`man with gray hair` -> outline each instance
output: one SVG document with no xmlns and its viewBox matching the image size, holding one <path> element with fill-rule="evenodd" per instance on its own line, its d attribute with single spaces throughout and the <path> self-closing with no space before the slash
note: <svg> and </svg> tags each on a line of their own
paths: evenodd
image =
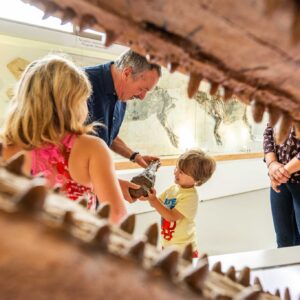
<svg viewBox="0 0 300 300">
<path fill-rule="evenodd" d="M 153 160 L 159 159 L 158 157 L 143 155 L 136 151 L 131 150 L 126 144 L 118 135 L 126 110 L 126 102 L 135 98 L 143 100 L 148 92 L 156 85 L 161 75 L 161 69 L 159 65 L 151 64 L 143 57 L 129 49 L 115 61 L 100 65 L 85 68 L 85 71 L 88 76 L 92 86 L 93 92 L 88 103 L 89 107 L 90 121 L 97 121 L 103 123 L 106 127 L 97 127 L 97 135 L 104 140 L 113 151 L 145 168 Z M 136 188 L 140 187 L 126 181 L 119 180 L 125 199 L 131 202 L 132 201 L 127 188 Z"/>
</svg>

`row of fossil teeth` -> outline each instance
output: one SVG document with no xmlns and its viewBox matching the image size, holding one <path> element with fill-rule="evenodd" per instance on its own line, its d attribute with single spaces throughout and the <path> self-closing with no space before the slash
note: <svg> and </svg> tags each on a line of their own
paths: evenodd
<svg viewBox="0 0 300 300">
<path fill-rule="evenodd" d="M 232 89 L 226 86 L 222 86 L 222 85 L 216 82 L 209 82 L 209 94 L 212 96 L 216 95 L 219 92 L 221 94 L 224 101 L 225 102 L 232 98 L 232 97 L 234 93 Z M 187 94 L 189 98 L 193 98 L 199 90 L 201 82 L 204 78 L 201 75 L 197 74 L 191 74 L 189 78 L 188 86 L 187 90 Z"/>
<path fill-rule="evenodd" d="M 282 112 L 277 108 L 273 106 L 266 106 L 262 103 L 254 99 L 251 103 L 252 113 L 254 121 L 258 123 L 262 121 L 263 117 L 265 111 L 267 111 L 269 115 L 269 122 L 268 122 L 271 127 L 275 128 L 275 139 L 277 144 L 282 144 L 287 138 L 290 132 L 292 126 L 294 126 L 297 139 L 300 139 L 300 122 L 292 120 L 290 116 L 286 112 Z"/>
<path fill-rule="evenodd" d="M 297 138 L 300 139 L 300 122 L 292 119 L 287 112 L 282 112 L 274 106 L 266 106 L 263 102 L 253 99 L 251 102 L 251 108 L 253 119 L 256 123 L 260 123 L 263 119 L 264 113 L 268 111 L 269 118 L 269 122 L 268 122 L 271 127 L 276 127 L 275 136 L 276 134 L 276 142 L 279 144 L 283 143 L 287 138 L 290 132 L 291 126 L 294 126 Z M 189 80 L 187 93 L 190 98 L 193 98 L 198 91 L 200 85 L 203 78 L 202 76 L 193 74 L 191 75 Z M 211 96 L 216 95 L 220 90 L 220 85 L 215 82 L 211 82 L 209 92 Z M 232 98 L 233 94 L 233 90 L 223 86 L 223 98 L 225 102 Z"/>
<path fill-rule="evenodd" d="M 73 8 L 68 6 L 64 8 L 60 8 L 60 6 L 53 2 L 49 1 L 27 0 L 23 0 L 24 2 L 29 3 L 34 5 L 38 4 L 44 12 L 42 19 L 44 20 L 52 16 L 58 16 L 61 20 L 61 25 L 63 25 L 70 22 L 77 25 L 80 32 L 81 32 L 87 29 L 92 28 L 100 24 L 98 21 L 92 14 L 87 14 L 81 15 L 74 10 Z M 110 30 L 106 30 L 106 35 L 104 45 L 107 47 L 111 46 L 115 42 L 117 38 L 116 34 Z M 101 27 L 105 28 L 105 23 Z"/>
<path fill-rule="evenodd" d="M 213 266 L 211 270 L 217 273 L 218 274 L 224 275 L 232 280 L 232 281 L 237 282 L 242 285 L 246 287 L 250 287 L 250 269 L 247 267 L 243 268 L 240 272 L 238 278 L 236 275 L 236 271 L 234 267 L 232 265 L 226 272 L 222 273 L 222 267 L 220 262 L 216 262 Z M 255 276 L 253 283 L 253 287 L 252 287 L 248 290 L 245 292 L 251 294 L 251 299 L 256 299 L 256 297 L 258 297 L 259 292 L 264 292 L 263 286 L 262 285 L 259 278 Z M 290 292 L 289 288 L 285 288 L 284 292 L 284 296 L 283 299 L 285 300 L 289 300 L 291 299 Z M 277 288 L 274 294 L 275 296 L 280 297 L 280 292 Z M 267 294 L 271 295 L 269 292 L 265 291 Z"/>
<path fill-rule="evenodd" d="M 54 228 L 61 230 L 90 245 L 96 249 L 108 251 L 122 257 L 130 257 L 144 267 L 155 273 L 164 274 L 173 282 L 184 283 L 194 291 L 203 295 L 208 298 L 217 299 L 226 297 L 233 298 L 237 295 L 237 299 L 247 299 L 250 294 L 253 299 L 269 299 L 264 297 L 264 293 L 255 286 L 245 290 L 249 285 L 250 272 L 249 268 L 244 269 L 237 278 L 234 268 L 231 268 L 223 275 L 220 262 L 213 266 L 210 273 L 207 258 L 202 258 L 196 268 L 192 268 L 191 263 L 192 248 L 189 244 L 182 254 L 173 249 L 166 249 L 162 253 L 156 248 L 158 236 L 158 228 L 156 223 L 149 227 L 142 238 L 134 239 L 132 235 L 136 218 L 133 214 L 124 219 L 119 227 L 110 225 L 107 221 L 110 209 L 108 204 L 101 205 L 95 215 L 82 208 L 79 203 L 75 203 L 56 193 L 48 193 L 40 178 L 32 179 L 20 176 L 22 160 L 19 155 L 0 168 L 0 208 L 6 209 L 5 201 L 13 204 L 16 208 L 8 211 L 23 211 L 31 214 L 35 213 L 43 216 L 42 220 L 49 224 L 47 216 L 56 215 Z M 273 295 L 271 299 L 276 299 Z"/>
<path fill-rule="evenodd" d="M 249 104 L 249 98 L 254 98 L 250 101 L 253 120 L 257 123 L 261 122 L 266 111 L 269 115 L 269 124 L 274 128 L 276 124 L 275 137 L 276 144 L 282 144 L 287 138 L 290 132 L 291 126 L 295 127 L 296 137 L 300 139 L 300 122 L 292 119 L 289 113 L 281 110 L 273 105 L 265 105 L 263 102 L 255 99 L 257 92 L 263 92 L 257 90 L 254 95 L 248 98 L 243 94 L 244 90 L 233 90 L 225 81 L 219 82 L 213 81 L 203 77 L 203 75 L 196 73 L 191 73 L 189 76 L 187 91 L 188 98 L 194 98 L 200 88 L 200 85 L 203 79 L 209 84 L 209 89 L 208 93 L 212 96 L 219 95 L 225 103 L 233 98 L 233 95 L 236 94 L 237 98 Z M 180 66 L 178 63 L 169 63 L 167 65 L 168 70 L 172 73 Z M 150 63 L 155 63 L 160 60 L 153 55 L 148 54 L 146 57 Z M 260 95 L 257 95 L 258 99 L 262 99 Z"/>
<path fill-rule="evenodd" d="M 86 14 L 82 15 L 76 13 L 75 9 L 68 7 L 62 9 L 56 4 L 54 2 L 48 1 L 41 2 L 37 0 L 22 0 L 31 3 L 41 3 L 43 6 L 44 14 L 43 19 L 47 18 L 54 15 L 58 16 L 61 20 L 61 24 L 65 24 L 69 22 L 74 23 L 78 25 L 80 31 L 93 27 L 99 23 L 94 16 L 90 14 Z M 200 84 L 202 79 L 203 79 L 202 75 L 192 73 L 190 76 L 187 91 L 189 98 L 193 98 L 196 93 L 199 89 Z M 105 30 L 106 35 L 105 44 L 106 48 L 111 45 L 116 41 L 118 37 L 116 33 L 110 30 Z M 226 101 L 231 98 L 233 94 L 233 90 L 231 88 L 224 86 L 223 98 Z M 179 62 L 169 62 L 166 67 L 172 73 L 176 71 L 179 66 Z M 219 88 L 219 83 L 211 82 L 210 94 L 215 95 Z M 156 57 L 151 54 L 147 54 L 146 57 L 148 61 L 152 63 L 156 63 Z"/>
<path fill-rule="evenodd" d="M 276 137 L 276 143 L 280 144 L 284 142 L 287 138 L 290 132 L 291 126 L 294 126 L 297 138 L 300 139 L 300 122 L 292 119 L 287 112 L 281 112 L 280 109 L 270 105 L 266 106 L 263 102 L 253 99 L 251 102 L 251 108 L 253 119 L 256 123 L 260 123 L 263 119 L 264 113 L 267 112 L 269 116 L 269 122 L 268 122 L 271 127 L 276 127 L 275 135 Z M 189 80 L 187 93 L 190 98 L 193 98 L 198 91 L 202 80 L 203 80 L 202 76 L 198 75 L 191 75 Z M 211 82 L 209 92 L 211 96 L 216 95 L 220 90 L 220 85 L 215 82 Z M 225 102 L 232 98 L 233 94 L 233 90 L 223 86 L 223 98 Z"/>
</svg>

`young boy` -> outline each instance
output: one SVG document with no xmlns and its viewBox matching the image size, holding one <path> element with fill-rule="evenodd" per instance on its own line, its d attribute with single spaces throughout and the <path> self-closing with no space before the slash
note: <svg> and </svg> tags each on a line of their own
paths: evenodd
<svg viewBox="0 0 300 300">
<path fill-rule="evenodd" d="M 215 170 L 216 164 L 213 158 L 207 155 L 202 150 L 190 150 L 180 156 L 174 171 L 175 180 L 175 184 L 170 187 L 157 198 L 154 188 L 148 194 L 148 200 L 151 206 L 155 208 L 162 217 L 161 227 L 162 245 L 164 248 L 174 244 L 182 250 L 190 243 L 193 245 L 193 258 L 198 257 L 196 233 L 196 228 L 194 219 L 196 215 L 199 200 L 195 186 L 199 186 L 205 183 L 212 175 Z"/>
</svg>

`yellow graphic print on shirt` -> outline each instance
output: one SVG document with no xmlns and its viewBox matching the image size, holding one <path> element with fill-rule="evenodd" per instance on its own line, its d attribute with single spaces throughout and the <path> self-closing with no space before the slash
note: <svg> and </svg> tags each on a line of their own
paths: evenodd
<svg viewBox="0 0 300 300">
<path fill-rule="evenodd" d="M 196 215 L 197 211 L 198 203 L 198 197 L 196 189 L 194 187 L 190 188 L 182 188 L 178 185 L 173 185 L 160 195 L 159 199 L 163 203 L 166 208 L 172 209 L 174 208 L 184 216 L 183 218 L 175 222 L 170 222 L 162 218 L 161 222 L 161 226 L 162 244 L 164 248 L 170 245 L 174 245 L 184 248 L 187 244 L 192 243 L 194 250 L 197 250 L 196 233 L 196 228 L 194 219 Z"/>
</svg>

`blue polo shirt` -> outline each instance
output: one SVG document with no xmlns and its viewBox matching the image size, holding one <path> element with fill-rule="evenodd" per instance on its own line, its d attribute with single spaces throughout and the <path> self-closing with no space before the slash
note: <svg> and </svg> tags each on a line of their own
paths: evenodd
<svg viewBox="0 0 300 300">
<path fill-rule="evenodd" d="M 84 68 L 92 86 L 92 94 L 88 100 L 89 116 L 89 121 L 93 122 L 96 121 L 103 123 L 106 127 L 96 127 L 97 136 L 103 139 L 110 148 L 113 141 L 117 136 L 124 118 L 126 107 L 126 103 L 120 101 L 117 97 L 111 73 L 110 67 L 113 62 Z"/>
</svg>

